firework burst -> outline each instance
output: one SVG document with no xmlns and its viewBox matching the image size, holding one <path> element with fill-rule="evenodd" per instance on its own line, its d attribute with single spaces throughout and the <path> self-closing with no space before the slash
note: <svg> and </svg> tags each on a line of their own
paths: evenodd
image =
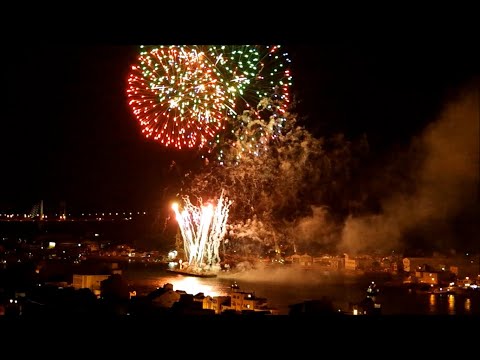
<svg viewBox="0 0 480 360">
<path fill-rule="evenodd" d="M 142 127 L 142 131 L 147 138 L 151 137 L 166 146 L 173 146 L 180 149 L 185 148 L 202 147 L 222 128 L 227 115 L 231 112 L 230 108 L 234 105 L 234 97 L 225 92 L 225 86 L 220 83 L 211 64 L 206 58 L 203 53 L 183 47 L 159 47 L 151 50 L 142 52 L 138 58 L 139 64 L 132 66 L 132 71 L 128 79 L 129 87 L 127 91 L 129 102 L 134 114 Z"/>
<path fill-rule="evenodd" d="M 162 145 L 179 148 L 207 148 L 209 152 L 233 144 L 240 158 L 242 152 L 256 154 L 281 132 L 286 118 L 285 114 L 290 103 L 289 89 L 292 79 L 289 67 L 290 59 L 280 46 L 240 45 L 191 45 L 187 46 L 160 46 L 142 50 L 128 80 L 129 86 L 127 92 L 131 108 L 140 125 L 145 136 L 159 141 Z M 224 150 L 218 152 L 220 162 Z"/>
</svg>

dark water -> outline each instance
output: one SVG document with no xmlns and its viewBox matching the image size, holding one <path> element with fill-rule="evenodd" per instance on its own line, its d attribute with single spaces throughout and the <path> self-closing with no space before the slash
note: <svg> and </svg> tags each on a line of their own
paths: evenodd
<svg viewBox="0 0 480 360">
<path fill-rule="evenodd" d="M 215 296 L 228 294 L 231 285 L 235 280 L 242 290 L 255 292 L 256 296 L 267 298 L 270 306 L 279 310 L 281 314 L 288 314 L 290 305 L 308 300 L 320 299 L 325 296 L 331 299 L 336 309 L 347 312 L 350 302 L 354 303 L 363 300 L 366 295 L 365 291 L 371 281 L 375 281 L 381 290 L 380 294 L 376 296 L 376 302 L 381 303 L 383 315 L 480 315 L 480 291 L 467 295 L 427 294 L 410 293 L 407 288 L 390 286 L 386 284 L 387 278 L 383 276 L 349 276 L 338 274 L 329 274 L 299 270 L 283 269 L 253 270 L 248 272 L 227 276 L 222 274 L 216 278 L 204 278 L 192 277 L 169 273 L 160 268 L 145 267 L 127 269 L 124 273 L 128 281 L 137 291 L 138 295 L 145 294 L 167 283 L 173 284 L 175 290 L 184 290 L 188 293 L 195 294 L 202 292 L 206 295 Z"/>
</svg>

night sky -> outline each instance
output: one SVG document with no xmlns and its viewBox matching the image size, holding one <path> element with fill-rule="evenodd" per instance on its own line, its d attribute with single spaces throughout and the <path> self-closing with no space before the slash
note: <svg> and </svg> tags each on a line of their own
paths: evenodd
<svg viewBox="0 0 480 360">
<path fill-rule="evenodd" d="M 172 161 L 196 155 L 164 150 L 159 144 L 143 138 L 127 104 L 126 89 L 128 72 L 137 55 L 138 45 L 67 45 L 59 46 L 35 44 L 31 46 L 20 45 L 10 49 L 11 56 L 4 70 L 6 102 L 0 127 L 0 148 L 2 156 L 0 196 L 0 209 L 27 212 L 42 198 L 52 209 L 62 200 L 71 211 L 120 210 L 143 210 L 157 207 L 169 178 L 168 167 Z M 317 136 L 326 136 L 340 131 L 353 138 L 366 134 L 373 151 L 382 154 L 398 144 L 406 144 L 437 116 L 445 100 L 454 97 L 461 87 L 472 82 L 479 69 L 478 57 L 472 45 L 453 41 L 429 43 L 359 43 L 326 43 L 314 45 L 286 45 L 292 59 L 293 93 L 299 103 L 296 110 L 302 123 Z"/>
</svg>

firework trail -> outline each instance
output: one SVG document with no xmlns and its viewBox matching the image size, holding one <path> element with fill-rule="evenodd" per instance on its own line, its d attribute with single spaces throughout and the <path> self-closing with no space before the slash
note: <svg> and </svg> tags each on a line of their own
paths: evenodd
<svg viewBox="0 0 480 360">
<path fill-rule="evenodd" d="M 187 196 L 183 197 L 184 206 L 181 212 L 177 203 L 172 204 L 172 209 L 174 210 L 183 240 L 185 253 L 189 267 L 198 268 L 208 268 L 212 269 L 219 268 L 220 262 L 219 248 L 222 241 L 226 234 L 227 223 L 230 205 L 233 203 L 226 198 L 225 199 L 223 190 L 216 204 L 208 203 L 203 205 L 200 198 L 200 206 L 196 206 L 192 204 Z"/>
</svg>

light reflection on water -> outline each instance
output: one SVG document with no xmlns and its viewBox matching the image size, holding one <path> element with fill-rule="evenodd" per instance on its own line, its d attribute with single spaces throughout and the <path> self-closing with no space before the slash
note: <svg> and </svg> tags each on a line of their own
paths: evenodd
<svg viewBox="0 0 480 360">
<path fill-rule="evenodd" d="M 136 269 L 131 271 L 126 271 L 125 275 L 130 284 L 137 288 L 137 293 L 141 294 L 145 294 L 157 288 L 163 287 L 165 284 L 169 283 L 173 285 L 175 290 L 182 290 L 194 295 L 200 293 L 204 293 L 205 296 L 219 296 L 224 295 L 228 292 L 231 282 L 227 281 L 223 281 L 219 278 L 205 278 L 189 276 L 184 276 L 180 274 L 174 274 L 164 271 L 156 269 L 155 270 L 147 269 Z"/>
<path fill-rule="evenodd" d="M 212 296 L 228 295 L 232 284 L 235 280 L 243 291 L 253 291 L 259 297 L 267 298 L 269 305 L 279 310 L 280 314 L 288 314 L 289 306 L 307 300 L 316 300 L 326 297 L 332 300 L 335 309 L 347 311 L 350 303 L 358 302 L 364 299 L 366 295 L 366 289 L 373 279 L 368 277 L 355 277 L 291 271 L 287 272 L 272 272 L 241 274 L 230 276 L 221 275 L 215 278 L 208 278 L 192 277 L 169 273 L 160 269 L 143 268 L 139 269 L 127 269 L 124 273 L 130 284 L 134 286 L 139 295 L 147 293 L 170 282 L 176 290 L 182 290 L 194 295 L 200 293 Z M 480 315 L 480 293 L 473 296 L 437 294 L 419 294 L 404 288 L 382 286 L 382 279 L 375 279 L 381 290 L 377 298 L 382 307 L 382 314 L 388 315 L 409 314 L 417 315 L 432 314 L 448 314 L 452 315 L 463 314 L 471 314 Z"/>
<path fill-rule="evenodd" d="M 430 294 L 429 301 L 429 309 L 430 313 L 436 313 L 436 295 L 434 294 Z"/>
<path fill-rule="evenodd" d="M 455 313 L 455 296 L 453 294 L 449 294 L 448 297 L 448 314 L 450 315 L 454 315 Z"/>
<path fill-rule="evenodd" d="M 207 281 L 213 279 L 207 278 L 193 277 L 185 276 L 177 274 L 177 275 L 158 278 L 153 282 L 156 283 L 156 287 L 163 287 L 164 284 L 169 283 L 174 284 L 174 290 L 183 290 L 190 294 L 204 293 L 204 295 L 217 296 L 224 295 L 225 291 L 219 284 L 214 281 Z"/>
</svg>

